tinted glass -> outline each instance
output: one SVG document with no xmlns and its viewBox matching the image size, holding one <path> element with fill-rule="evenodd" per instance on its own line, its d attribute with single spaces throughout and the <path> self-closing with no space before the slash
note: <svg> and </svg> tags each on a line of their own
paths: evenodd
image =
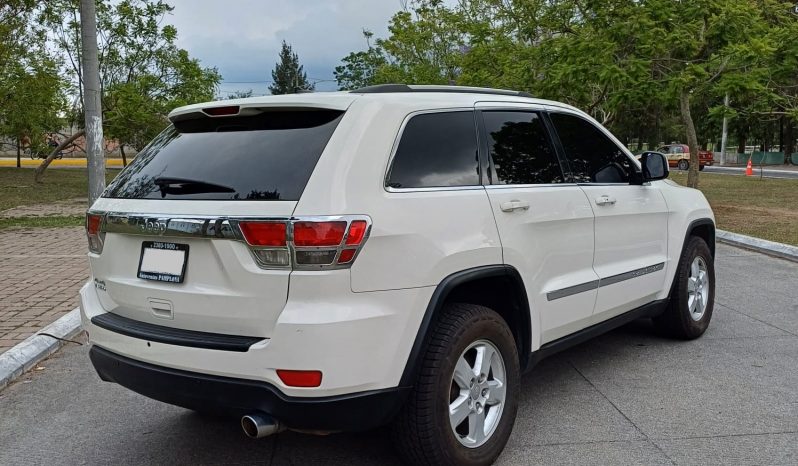
<svg viewBox="0 0 798 466">
<path fill-rule="evenodd" d="M 545 124 L 537 113 L 529 112 L 493 111 L 482 113 L 487 134 L 489 151 L 494 165 L 494 183 L 505 184 L 531 184 L 562 183 L 564 179 L 558 159 L 549 139 Z"/>
<path fill-rule="evenodd" d="M 558 113 L 552 113 L 551 117 L 567 156 L 575 182 L 584 183 L 594 182 L 599 183 L 619 183 L 628 182 L 632 167 L 630 160 L 620 148 L 593 124 L 579 117 Z"/>
<path fill-rule="evenodd" d="M 119 198 L 232 200 L 298 200 L 323 150 L 341 118 L 342 111 L 271 111 L 252 116 L 225 118 L 201 118 L 177 122 L 155 138 L 113 182 L 104 195 Z"/>
<path fill-rule="evenodd" d="M 406 125 L 401 137 L 389 176 L 388 187 L 400 188 L 465 186 L 479 184 L 479 167 L 476 134 L 473 112 L 442 112 L 417 115 L 411 118 Z"/>
</svg>

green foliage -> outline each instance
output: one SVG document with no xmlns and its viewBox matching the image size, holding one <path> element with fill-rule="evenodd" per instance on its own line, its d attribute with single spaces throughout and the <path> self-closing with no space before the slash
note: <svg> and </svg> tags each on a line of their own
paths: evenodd
<svg viewBox="0 0 798 466">
<path fill-rule="evenodd" d="M 35 12 L 35 2 L 27 0 L 9 0 L 0 5 L 0 135 L 15 141 L 19 139 L 25 141 L 35 152 L 43 152 L 46 147 L 46 133 L 60 130 L 62 122 L 60 116 L 65 106 L 64 93 L 64 83 L 58 75 L 58 64 L 52 53 L 46 48 L 42 33 L 32 20 Z"/>
<path fill-rule="evenodd" d="M 163 25 L 163 17 L 174 9 L 165 0 L 98 0 L 97 7 L 98 40 L 105 136 L 117 140 L 121 144 L 141 148 L 167 125 L 167 115 L 174 107 L 212 99 L 221 77 L 215 68 L 205 68 L 176 45 L 177 31 L 172 25 Z M 41 11 L 40 22 L 50 30 L 54 40 L 69 60 L 64 68 L 74 93 L 80 95 L 80 30 L 78 0 L 51 0 Z M 73 117 L 76 124 L 83 125 L 81 98 L 77 102 Z"/>
<path fill-rule="evenodd" d="M 290 45 L 283 41 L 281 50 L 279 56 L 279 61 L 271 73 L 273 83 L 268 87 L 272 95 L 282 94 L 288 94 L 311 91 L 315 89 L 315 86 L 307 80 L 307 76 L 299 62 L 298 55 L 292 49 Z"/>
<path fill-rule="evenodd" d="M 694 138 L 693 146 L 704 146 L 706 141 L 718 137 L 723 115 L 732 119 L 731 126 L 744 133 L 757 131 L 769 119 L 798 117 L 798 15 L 791 12 L 795 2 L 783 0 L 643 0 L 467 0 L 444 3 L 439 0 L 419 0 L 394 15 L 389 24 L 389 37 L 378 39 L 366 51 L 350 53 L 335 71 L 341 88 L 389 82 L 468 85 L 518 89 L 540 97 L 563 101 L 585 110 L 624 139 L 653 144 Z M 731 99 L 731 108 L 723 107 L 723 97 L 728 93 Z M 688 105 L 680 106 L 683 95 Z"/>
<path fill-rule="evenodd" d="M 252 89 L 250 89 L 245 91 L 241 90 L 233 92 L 226 97 L 227 100 L 246 98 L 252 97 L 253 93 Z"/>
</svg>

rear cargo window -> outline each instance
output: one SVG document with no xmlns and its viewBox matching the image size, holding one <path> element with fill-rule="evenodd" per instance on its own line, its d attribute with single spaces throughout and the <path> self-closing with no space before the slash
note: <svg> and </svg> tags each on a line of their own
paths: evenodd
<svg viewBox="0 0 798 466">
<path fill-rule="evenodd" d="M 265 112 L 245 117 L 203 118 L 179 121 L 156 137 L 113 182 L 104 193 L 104 197 L 146 199 L 231 200 L 299 200 L 319 158 L 341 118 L 344 112 L 328 110 L 281 110 Z"/>
</svg>

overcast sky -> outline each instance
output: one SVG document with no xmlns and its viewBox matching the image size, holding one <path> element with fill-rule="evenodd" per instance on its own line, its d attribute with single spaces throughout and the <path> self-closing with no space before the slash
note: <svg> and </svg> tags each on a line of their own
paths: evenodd
<svg viewBox="0 0 798 466">
<path fill-rule="evenodd" d="M 266 94 L 272 70 L 277 60 L 282 40 L 286 40 L 298 55 L 308 77 L 317 83 L 316 90 L 336 90 L 332 69 L 350 52 L 366 48 L 361 29 L 370 29 L 378 37 L 386 37 L 389 18 L 402 7 L 399 0 L 169 0 L 175 11 L 165 19 L 176 26 L 178 33 L 178 45 L 188 51 L 191 56 L 200 60 L 203 66 L 216 66 L 224 79 L 219 89 L 222 97 L 232 91 L 252 89 L 255 94 Z"/>
</svg>

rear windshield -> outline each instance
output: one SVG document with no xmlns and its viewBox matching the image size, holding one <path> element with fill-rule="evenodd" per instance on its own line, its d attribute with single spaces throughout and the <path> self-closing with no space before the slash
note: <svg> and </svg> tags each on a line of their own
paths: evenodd
<svg viewBox="0 0 798 466">
<path fill-rule="evenodd" d="M 204 118 L 180 121 L 169 127 L 140 152 L 129 166 L 121 172 L 104 193 L 104 197 L 146 199 L 228 200 L 299 200 L 319 158 L 341 118 L 344 112 L 328 110 L 283 110 L 264 112 L 253 116 L 218 118 Z"/>
</svg>

